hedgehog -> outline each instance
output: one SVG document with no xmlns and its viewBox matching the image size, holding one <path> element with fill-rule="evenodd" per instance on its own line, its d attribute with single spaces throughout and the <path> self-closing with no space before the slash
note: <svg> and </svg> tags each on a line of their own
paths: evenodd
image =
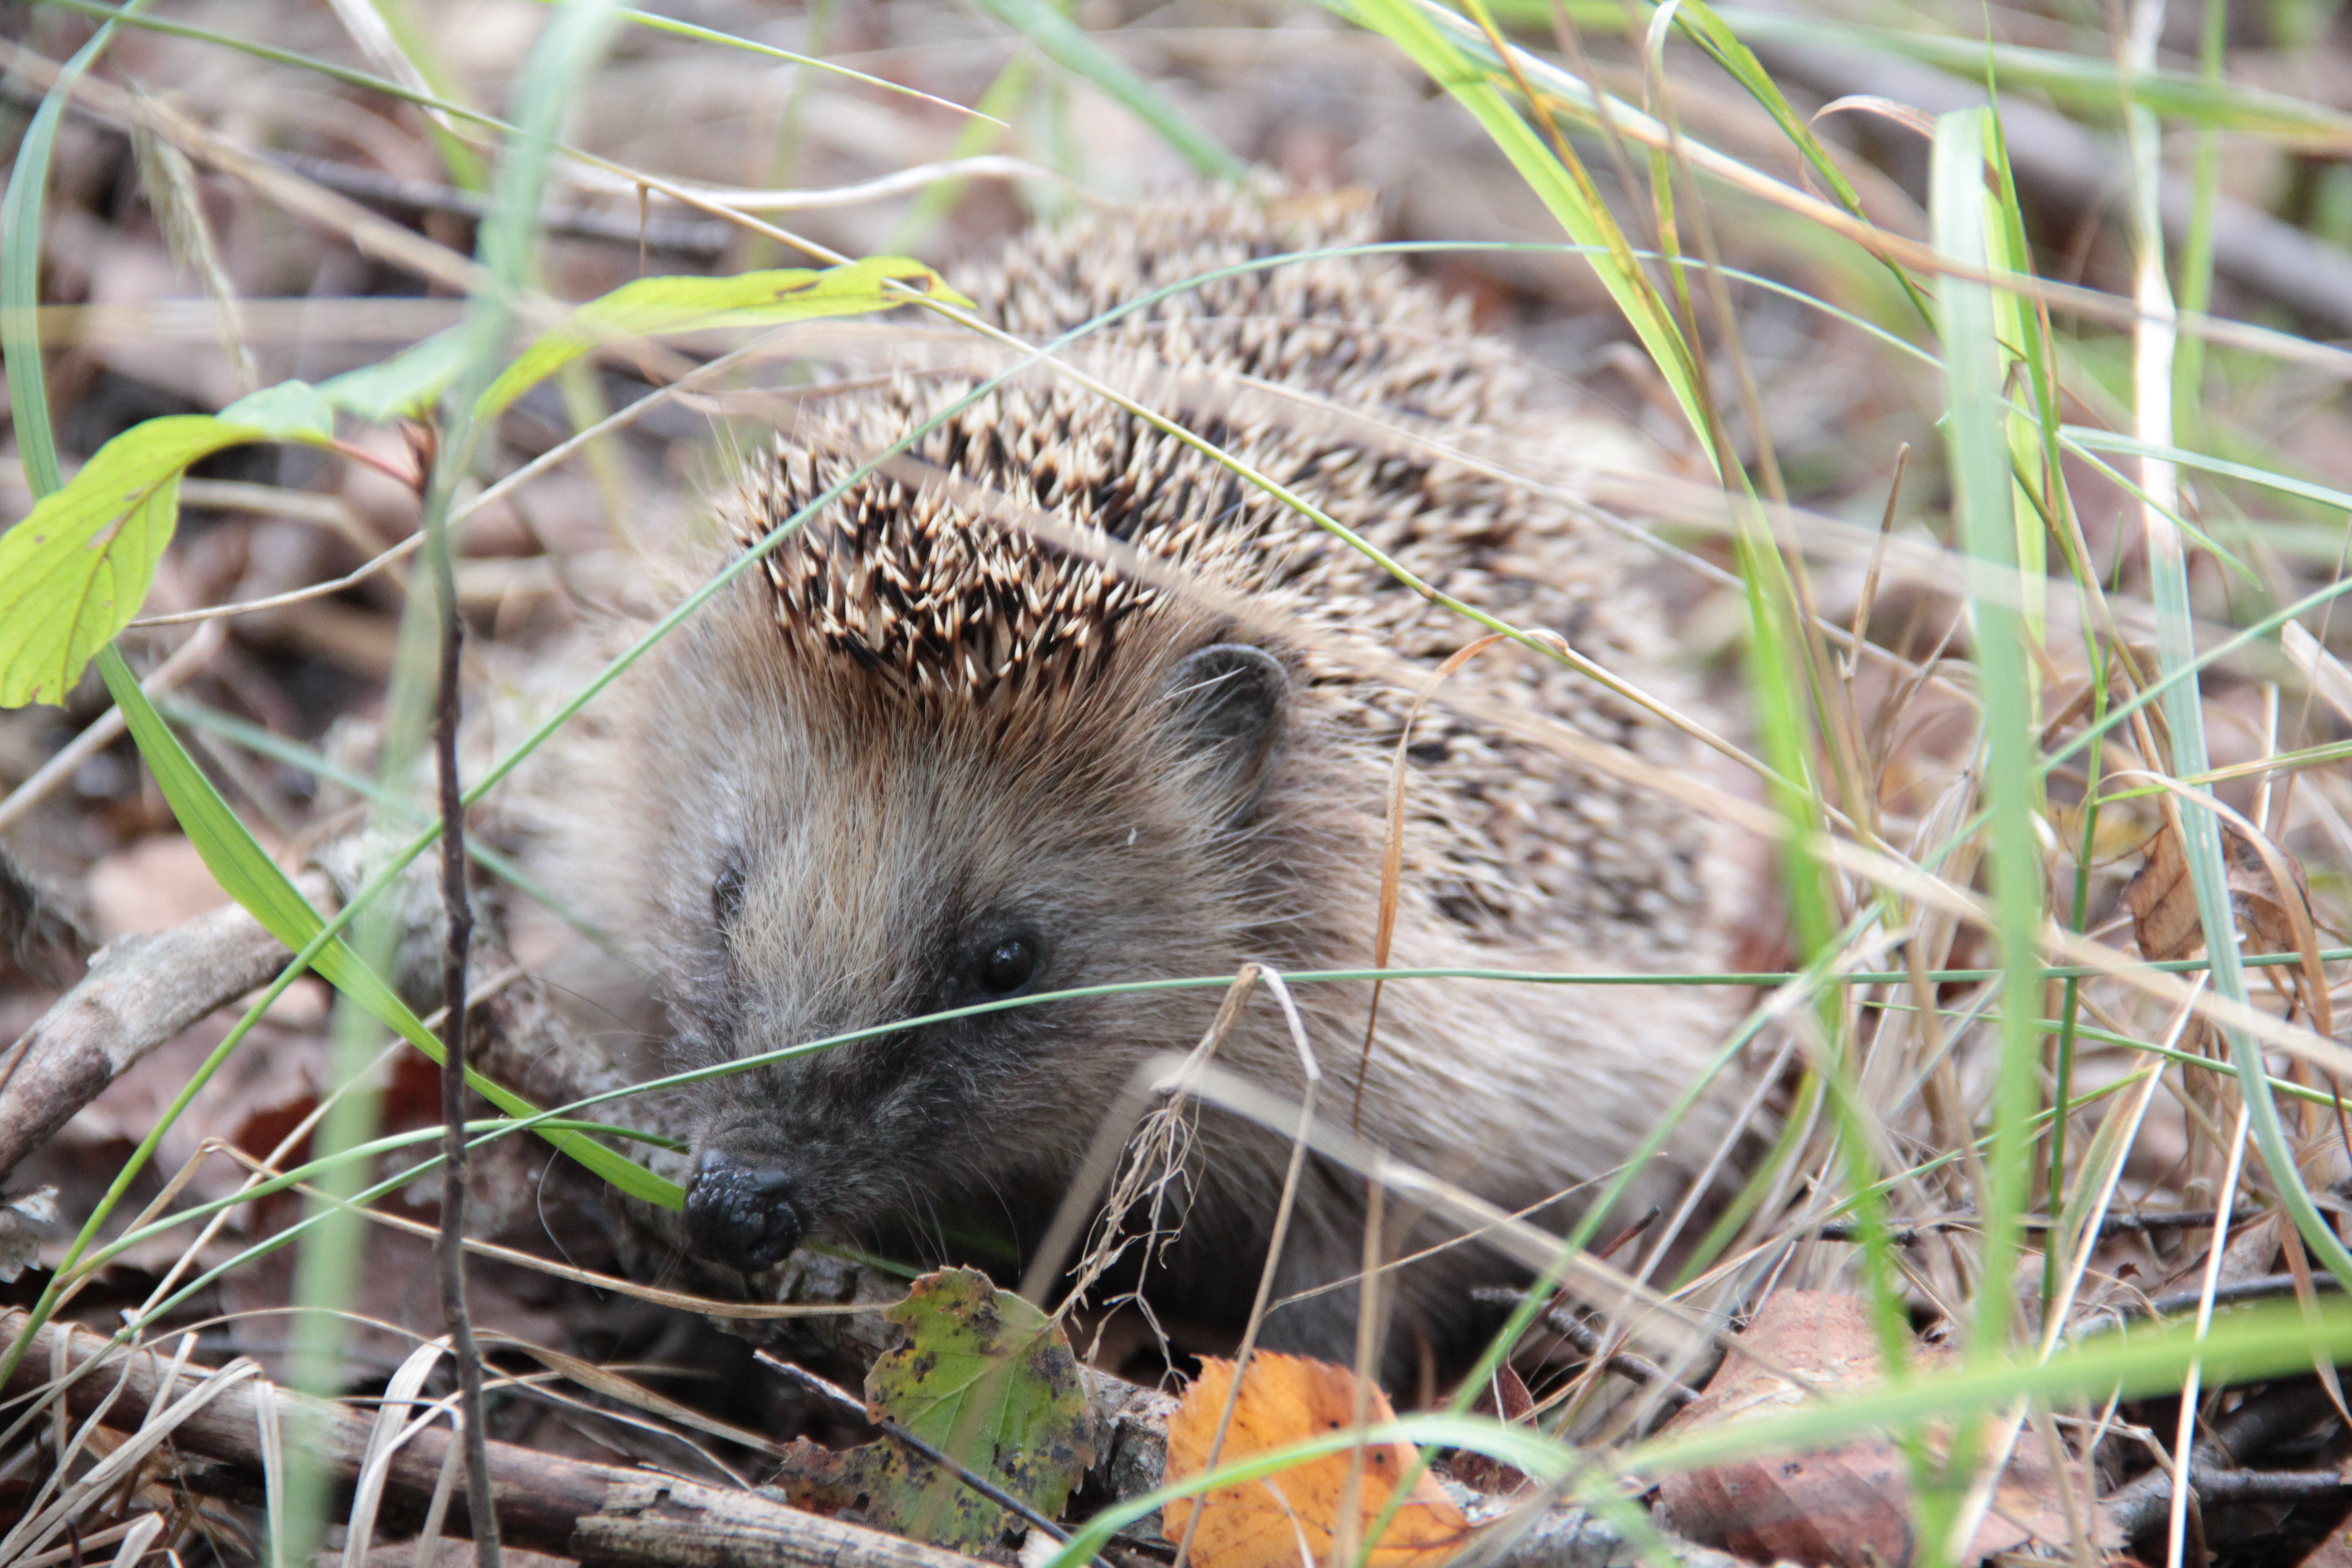
<svg viewBox="0 0 2352 1568">
<path fill-rule="evenodd" d="M 1420 679 L 1481 630 L 1196 446 L 1073 379 L 1035 367 L 992 388 L 850 486 L 663 641 L 623 684 L 592 855 L 610 909 L 655 979 L 676 1064 L 704 1068 L 865 1029 L 866 1038 L 706 1081 L 695 1090 L 685 1237 L 704 1261 L 761 1279 L 805 1243 L 946 1234 L 939 1216 L 961 1214 L 1033 1247 L 1139 1066 L 1200 1044 L 1220 1005 L 1216 988 L 1096 992 L 892 1030 L 896 1021 L 1123 983 L 1367 968 L 1379 926 L 1392 769 L 1404 769 L 1402 864 L 1390 965 L 1635 973 L 1724 967 L 1724 858 L 1705 821 L 1478 719 L 1500 703 L 1674 769 L 1698 765 L 1685 731 L 1577 669 L 1516 648 L 1486 652 L 1450 678 L 1397 755 Z M 1064 353 L 1098 382 L 1173 400 L 1187 430 L 1311 502 L 1433 590 L 1566 642 L 1633 687 L 1696 711 L 1639 548 L 1564 497 L 1587 445 L 1628 446 L 1605 422 L 1533 407 L 1529 367 L 1391 256 L 1273 258 L 1368 240 L 1361 205 L 1223 197 L 1171 200 L 1031 233 L 957 285 L 1011 335 L 1041 344 L 1166 286 L 1217 274 L 1117 319 Z M 1704 1072 L 1727 1027 L 1720 994 L 1671 985 L 1575 989 L 1466 981 L 1389 984 L 1367 1051 L 1369 987 L 1343 981 L 1292 987 L 1333 1119 L 1354 1118 L 1364 1140 L 1508 1209 L 1571 1215 Z M 1178 1210 L 1129 1282 L 1157 1318 L 1234 1328 L 1251 1312 L 1290 1154 L 1287 1136 L 1210 1108 L 1191 1130 Z M 982 383 L 970 365 L 901 374 L 811 402 L 717 503 L 718 566 Z M 1297 1190 L 1259 1343 L 1350 1360 L 1366 1213 L 1363 1178 L 1317 1158 Z M 1425 1216 L 1393 1234 L 1423 1256 L 1399 1273 L 1389 1346 L 1457 1354 L 1480 1321 L 1469 1289 L 1510 1269 Z M 1222 1066 L 1295 1098 L 1306 1069 L 1281 1008 L 1246 1006 L 1216 1049 Z M 1645 1204 L 1690 1181 L 1729 1126 L 1714 1099 L 1682 1119 L 1633 1191 Z"/>
</svg>

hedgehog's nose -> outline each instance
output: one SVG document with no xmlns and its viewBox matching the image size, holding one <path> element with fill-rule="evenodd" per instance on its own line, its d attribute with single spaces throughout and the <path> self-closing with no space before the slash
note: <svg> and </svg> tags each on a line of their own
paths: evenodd
<svg viewBox="0 0 2352 1568">
<path fill-rule="evenodd" d="M 685 1213 L 688 1239 L 697 1252 L 717 1262 L 749 1272 L 765 1268 L 791 1254 L 799 1244 L 803 1227 L 793 1199 L 791 1178 L 784 1172 L 742 1165 L 715 1149 L 704 1153 L 688 1190 Z"/>
</svg>

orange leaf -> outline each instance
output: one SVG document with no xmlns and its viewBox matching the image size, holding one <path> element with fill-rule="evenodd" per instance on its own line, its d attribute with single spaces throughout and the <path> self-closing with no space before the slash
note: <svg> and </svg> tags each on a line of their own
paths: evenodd
<svg viewBox="0 0 2352 1568">
<path fill-rule="evenodd" d="M 1260 1479 L 1209 1491 L 1199 1500 L 1203 1511 L 1192 1539 L 1192 1558 L 1202 1568 L 1300 1568 L 1329 1557 L 1350 1466 L 1358 1455 L 1343 1452 L 1307 1461 Z M 1260 1352 L 1251 1358 L 1217 1461 L 1219 1468 L 1349 1426 L 1355 1419 L 1356 1378 L 1346 1367 L 1303 1358 Z M 1421 1475 L 1369 1558 L 1372 1568 L 1436 1568 L 1468 1542 L 1471 1526 L 1427 1473 Z M 1171 1483 L 1202 1473 L 1234 1380 L 1233 1362 L 1208 1358 L 1169 1425 L 1167 1478 Z M 1368 1534 L 1418 1457 L 1410 1444 L 1371 1444 L 1361 1449 L 1357 1539 Z M 1163 1510 L 1162 1532 L 1181 1542 L 1195 1507 L 1190 1499 L 1171 1501 Z M 1370 1391 L 1365 1420 L 1374 1426 L 1394 1419 L 1389 1401 L 1376 1387 Z"/>
</svg>

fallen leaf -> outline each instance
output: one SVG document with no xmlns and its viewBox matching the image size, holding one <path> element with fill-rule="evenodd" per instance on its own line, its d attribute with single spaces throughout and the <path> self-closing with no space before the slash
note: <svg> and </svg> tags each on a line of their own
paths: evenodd
<svg viewBox="0 0 2352 1568">
<path fill-rule="evenodd" d="M 100 859 L 91 868 L 85 886 L 100 934 L 108 942 L 126 934 L 163 931 L 228 901 L 192 843 L 183 836 L 173 834 L 143 837 Z"/>
<path fill-rule="evenodd" d="M 2203 934 L 2192 886 L 2179 831 L 2168 822 L 2146 845 L 2146 861 L 2124 890 L 2124 900 L 2133 917 L 2135 940 L 2143 958 L 2158 963 L 2186 958 L 2202 946 Z"/>
<path fill-rule="evenodd" d="M 1660 1483 L 1660 1513 L 1668 1527 L 1700 1542 L 1761 1561 L 1790 1561 L 1822 1568 L 1897 1568 L 1915 1560 L 1916 1542 L 1907 1467 L 1891 1439 L 1874 1434 L 1827 1449 L 1772 1454 L 1670 1476 Z M 1728 1355 L 1701 1397 L 1669 1421 L 1668 1431 L 1716 1426 L 1786 1412 L 1817 1394 L 1853 1394 L 1875 1385 L 1882 1377 L 1878 1334 L 1866 1303 L 1855 1296 L 1785 1289 L 1769 1300 L 1740 1338 L 1755 1355 Z M 2050 1458 L 2031 1431 L 2021 1435 L 1994 1493 L 1993 1507 L 1959 1561 L 1969 1564 L 2036 1541 L 2063 1547 L 2070 1539 Z M 1923 1372 L 1956 1359 L 1947 1347 L 1924 1347 L 1913 1361 Z"/>
<path fill-rule="evenodd" d="M 1353 1454 L 1346 1451 L 1307 1461 L 1265 1478 L 1204 1493 L 1190 1553 L 1200 1568 L 1290 1568 L 1330 1555 Z M 1262 1352 L 1252 1356 L 1217 1458 L 1219 1468 L 1347 1427 L 1354 1422 L 1358 1380 L 1345 1366 Z M 1368 1560 L 1372 1568 L 1433 1568 L 1457 1552 L 1471 1538 L 1470 1524 L 1426 1472 L 1420 1475 Z M 1167 1479 L 1171 1483 L 1203 1473 L 1234 1380 L 1233 1362 L 1208 1358 L 1169 1425 Z M 1403 1478 L 1417 1466 L 1417 1453 L 1408 1443 L 1370 1444 L 1360 1449 L 1358 1539 L 1369 1534 Z M 1181 1541 L 1196 1509 L 1193 1499 L 1171 1500 L 1163 1510 L 1162 1531 L 1170 1540 Z M 1392 1406 L 1376 1387 L 1370 1391 L 1365 1418 L 1371 1426 L 1393 1420 Z"/>
<path fill-rule="evenodd" d="M 2276 967 L 2268 971 L 2273 985 L 2295 994 L 2315 1011 L 2314 1025 L 2324 1032 L 2332 1032 L 2332 1015 L 2318 963 L 2318 944 L 2305 875 L 2300 864 L 2267 841 L 2259 843 L 2239 825 L 2222 823 L 2226 884 L 2235 917 L 2263 952 L 2300 952 L 2304 958 L 2301 976 Z M 2147 860 L 2123 892 L 2134 920 L 2136 942 L 2143 957 L 2158 962 L 2189 958 L 2203 948 L 2204 933 L 2179 829 L 2170 820 L 2146 845 Z"/>
<path fill-rule="evenodd" d="M 884 1315 L 904 1331 L 901 1344 L 877 1360 L 866 1379 L 868 1413 L 896 1423 L 1049 1518 L 1058 1517 L 1094 1452 L 1083 1389 L 1066 1336 L 1030 1303 L 997 1289 L 977 1269 L 952 1269 L 927 1276 Z M 796 1505 L 828 1513 L 854 1511 L 876 1525 L 966 1553 L 987 1551 L 1024 1526 L 955 1477 L 887 1436 L 877 1442 L 838 1452 L 803 1440 L 793 1444 L 775 1481 Z"/>
<path fill-rule="evenodd" d="M 44 1231 L 56 1227 L 60 1218 L 56 1185 L 45 1185 L 32 1191 L 0 1200 L 0 1283 L 14 1283 L 37 1258 Z"/>
<path fill-rule="evenodd" d="M 2318 956 L 2319 949 L 2307 879 L 2301 864 L 2266 837 L 2259 839 L 2224 824 L 2226 880 L 2234 910 L 2262 951 L 2273 952 L 2296 952 L 2303 956 L 2300 976 L 2280 966 L 2267 970 L 2271 983 L 2282 994 L 2297 996 L 2311 1012 L 2314 1028 L 2333 1036 L 2332 1010 Z"/>
<path fill-rule="evenodd" d="M 1519 1374 L 1506 1362 L 1499 1366 L 1471 1408 L 1472 1415 L 1494 1417 L 1513 1425 L 1528 1424 L 1533 1417 L 1534 1401 Z M 1517 1468 L 1475 1450 L 1464 1449 L 1454 1454 L 1447 1468 L 1455 1479 L 1473 1489 L 1492 1495 L 1509 1496 L 1528 1485 L 1528 1478 Z"/>
</svg>

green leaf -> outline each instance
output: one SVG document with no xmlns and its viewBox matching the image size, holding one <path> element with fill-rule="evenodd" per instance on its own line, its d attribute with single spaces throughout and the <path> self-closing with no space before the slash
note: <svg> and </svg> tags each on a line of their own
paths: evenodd
<svg viewBox="0 0 2352 1568">
<path fill-rule="evenodd" d="M 63 700 L 91 658 L 135 616 L 174 527 L 179 479 L 187 466 L 226 447 L 265 438 L 266 431 L 205 416 L 177 416 L 148 421 L 109 441 L 70 482 L 44 499 L 0 539 L 0 708 Z"/>
<path fill-rule="evenodd" d="M 1057 1518 L 1093 1458 L 1093 1442 L 1076 1362 L 1062 1331 L 1029 1302 L 996 1288 L 978 1270 L 955 1268 L 924 1277 L 885 1315 L 905 1332 L 904 1342 L 875 1363 L 865 1385 L 869 1410 L 950 1456 L 1048 1518 Z M 958 1479 L 887 1436 L 879 1442 L 840 1453 L 795 1442 L 778 1480 L 797 1503 L 828 1511 L 856 1505 L 875 1524 L 952 1550 L 976 1553 L 995 1547 L 1021 1523 Z"/>
<path fill-rule="evenodd" d="M 953 304 L 971 304 L 928 267 L 910 259 L 883 256 L 824 269 L 787 268 L 722 277 L 671 276 L 639 279 L 581 307 L 566 324 L 543 332 L 483 394 L 474 411 L 478 419 L 493 416 L 550 374 L 604 342 L 669 332 L 728 327 L 766 327 L 804 320 L 883 310 L 906 302 L 908 289 Z"/>
<path fill-rule="evenodd" d="M 279 438 L 322 446 L 332 439 L 332 412 L 315 388 L 293 381 L 252 394 L 218 416 L 172 416 L 146 421 L 108 441 L 70 481 L 41 499 L 29 514 L 0 536 L 0 708 L 63 700 L 93 655 L 135 617 L 175 527 L 178 484 L 187 467 L 231 446 Z"/>
<path fill-rule="evenodd" d="M 120 655 L 109 647 L 100 661 L 101 674 L 126 719 L 129 729 L 180 825 L 221 888 L 291 951 L 299 952 L 323 930 L 325 921 L 235 816 L 157 712 Z M 318 973 L 437 1064 L 443 1060 L 441 1042 L 339 937 L 319 952 L 314 965 Z M 683 1190 L 582 1134 L 541 1124 L 532 1129 L 564 1153 L 631 1196 L 675 1210 L 683 1208 Z M 519 1095 L 469 1069 L 467 1084 L 509 1117 L 532 1118 L 538 1110 Z"/>
<path fill-rule="evenodd" d="M 458 370 L 465 353 L 463 329 L 452 328 L 425 339 L 383 361 L 330 379 L 319 387 L 320 394 L 335 408 L 374 424 L 418 416 L 437 401 Z"/>
<path fill-rule="evenodd" d="M 320 389 L 301 380 L 291 380 L 253 392 L 221 410 L 218 418 L 225 423 L 257 427 L 280 438 L 324 444 L 334 437 L 334 406 Z"/>
</svg>

